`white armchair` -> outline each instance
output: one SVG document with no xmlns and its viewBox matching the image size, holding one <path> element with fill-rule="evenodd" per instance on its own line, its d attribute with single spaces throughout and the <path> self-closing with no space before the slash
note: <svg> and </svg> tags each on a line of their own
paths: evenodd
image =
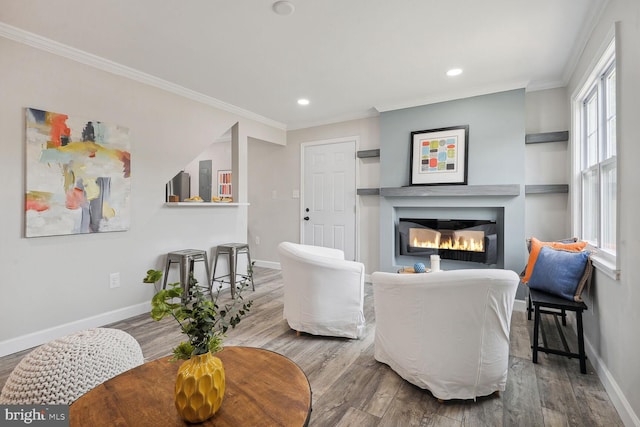
<svg viewBox="0 0 640 427">
<path fill-rule="evenodd" d="M 364 291 L 364 264 L 357 262 L 345 260 L 342 250 L 285 242 L 281 242 L 278 247 L 284 285 L 284 317 L 291 328 L 297 331 L 317 335 L 358 338 L 362 335 L 365 325 L 363 309 Z"/>
<path fill-rule="evenodd" d="M 375 359 L 388 365 L 404 379 L 421 388 L 430 390 L 435 397 L 442 400 L 455 399 L 472 399 L 505 390 L 508 368 L 510 322 L 519 276 L 513 271 L 493 269 L 471 269 L 418 274 L 399 274 L 376 272 L 372 274 L 376 323 L 375 336 Z"/>
</svg>

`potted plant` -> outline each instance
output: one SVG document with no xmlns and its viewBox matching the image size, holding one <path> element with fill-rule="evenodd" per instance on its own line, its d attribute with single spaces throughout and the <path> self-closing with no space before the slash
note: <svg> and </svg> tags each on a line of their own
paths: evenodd
<svg viewBox="0 0 640 427">
<path fill-rule="evenodd" d="M 186 360 L 179 368 L 175 391 L 175 405 L 182 418 L 189 422 L 201 422 L 213 416 L 220 407 L 224 395 L 225 385 L 224 368 L 220 359 L 213 355 L 222 350 L 224 337 L 229 328 L 235 328 L 251 308 L 253 301 L 243 301 L 242 291 L 247 285 L 246 281 L 239 282 L 235 298 L 223 305 L 219 303 L 222 284 L 214 291 L 200 286 L 191 275 L 187 295 L 183 295 L 183 290 L 179 282 L 170 284 L 164 289 L 158 290 L 152 299 L 151 317 L 157 321 L 169 316 L 173 317 L 180 326 L 181 332 L 188 336 L 188 340 L 182 342 L 174 348 L 172 360 Z M 162 277 L 163 273 L 158 270 L 149 270 L 142 282 L 156 284 Z"/>
</svg>

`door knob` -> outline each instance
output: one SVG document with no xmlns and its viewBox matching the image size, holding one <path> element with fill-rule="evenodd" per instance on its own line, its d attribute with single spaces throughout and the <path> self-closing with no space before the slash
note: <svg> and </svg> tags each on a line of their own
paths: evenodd
<svg viewBox="0 0 640 427">
<path fill-rule="evenodd" d="M 306 221 L 308 221 L 310 219 L 309 216 L 305 216 L 303 219 Z"/>
</svg>

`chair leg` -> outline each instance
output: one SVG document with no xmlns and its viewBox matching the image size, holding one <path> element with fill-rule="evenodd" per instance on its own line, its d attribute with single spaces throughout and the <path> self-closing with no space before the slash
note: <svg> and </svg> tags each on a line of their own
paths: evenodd
<svg viewBox="0 0 640 427">
<path fill-rule="evenodd" d="M 232 299 L 235 298 L 236 284 L 237 259 L 237 254 L 235 249 L 229 250 L 229 263 L 230 283 L 230 287 L 231 295 Z"/>
<path fill-rule="evenodd" d="M 213 264 L 213 269 L 212 267 L 213 273 L 211 277 L 211 287 L 213 291 L 213 286 L 216 278 L 216 274 L 218 259 L 219 255 L 219 251 L 217 247 L 216 246 L 216 250 L 212 264 Z"/>
<path fill-rule="evenodd" d="M 166 287 L 168 279 L 168 275 L 171 263 L 171 261 L 167 259 L 164 273 L 162 289 L 166 289 Z"/>
<path fill-rule="evenodd" d="M 211 277 L 207 254 L 205 253 L 203 257 L 203 261 L 205 266 L 205 270 L 208 282 L 207 287 L 211 293 L 212 295 L 212 275 Z"/>
<path fill-rule="evenodd" d="M 584 343 L 583 330 L 582 313 L 581 309 L 576 312 L 576 317 L 578 340 L 578 345 L 579 349 L 578 349 L 580 364 L 580 371 L 582 374 L 586 374 L 586 357 Z"/>
<path fill-rule="evenodd" d="M 193 271 L 193 263 L 191 259 L 186 259 L 186 257 L 182 257 L 179 265 L 180 271 L 180 277 L 182 292 L 182 301 L 185 302 L 189 300 L 190 281 Z"/>
<path fill-rule="evenodd" d="M 532 305 L 531 300 L 531 296 L 529 295 L 527 299 L 528 302 L 527 307 L 527 316 L 528 320 L 531 320 Z"/>
<path fill-rule="evenodd" d="M 532 353 L 532 363 L 538 363 L 538 352 L 573 358 L 578 358 L 580 363 L 580 371 L 583 375 L 587 373 L 583 325 L 583 319 L 582 314 L 587 308 L 586 304 L 579 302 L 567 302 L 561 299 L 549 295 L 545 295 L 530 291 L 528 297 L 534 296 L 530 302 L 534 308 L 534 317 Z M 548 346 L 545 334 L 545 330 L 542 325 L 541 316 L 542 313 L 552 315 L 563 348 L 551 348 Z M 568 323 L 566 319 L 569 311 L 575 312 L 577 342 L 578 348 L 577 352 L 572 352 L 564 333 L 564 326 Z M 540 334 L 542 339 L 542 347 L 540 344 Z"/>
<path fill-rule="evenodd" d="M 540 308 L 536 303 L 534 311 L 534 325 L 533 338 L 532 357 L 532 361 L 534 364 L 537 363 L 538 355 L 539 331 L 540 321 Z"/>
</svg>

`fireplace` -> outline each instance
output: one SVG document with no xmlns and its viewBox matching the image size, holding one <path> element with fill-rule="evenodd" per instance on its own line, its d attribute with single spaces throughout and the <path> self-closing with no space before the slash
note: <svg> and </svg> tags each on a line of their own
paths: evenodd
<svg viewBox="0 0 640 427">
<path fill-rule="evenodd" d="M 498 260 L 498 234 L 496 222 L 488 220 L 400 218 L 398 225 L 399 255 L 416 256 L 428 256 L 436 253 L 443 259 L 472 262 L 487 264 L 496 264 Z"/>
</svg>

